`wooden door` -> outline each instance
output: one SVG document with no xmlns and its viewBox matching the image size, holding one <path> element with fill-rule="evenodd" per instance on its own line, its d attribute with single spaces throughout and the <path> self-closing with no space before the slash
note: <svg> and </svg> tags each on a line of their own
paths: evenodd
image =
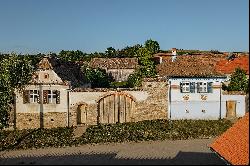
<svg viewBox="0 0 250 166">
<path fill-rule="evenodd" d="M 232 100 L 228 100 L 230 101 L 226 101 L 226 118 L 235 118 L 236 116 L 236 101 Z"/>
<path fill-rule="evenodd" d="M 134 101 L 128 96 L 123 94 L 117 93 L 106 96 L 98 101 L 98 122 L 101 123 L 122 123 L 131 121 L 131 117 L 132 117 Z"/>
</svg>

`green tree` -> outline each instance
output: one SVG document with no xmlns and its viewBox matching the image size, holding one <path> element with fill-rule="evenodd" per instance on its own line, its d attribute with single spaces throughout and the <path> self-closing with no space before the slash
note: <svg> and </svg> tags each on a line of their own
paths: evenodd
<svg viewBox="0 0 250 166">
<path fill-rule="evenodd" d="M 127 82 L 128 86 L 132 88 L 136 87 L 140 87 L 142 83 L 142 77 L 140 71 L 139 70 L 134 73 L 129 75 Z"/>
<path fill-rule="evenodd" d="M 8 125 L 9 114 L 10 112 L 10 107 L 13 102 L 13 99 L 14 91 L 17 90 L 21 91 L 24 85 L 28 83 L 30 81 L 34 67 L 33 68 L 32 63 L 30 60 L 29 61 L 27 56 L 18 56 L 14 54 L 12 54 L 5 58 L 0 61 L 0 69 L 1 67 L 0 74 L 0 128 L 7 127 Z"/>
<path fill-rule="evenodd" d="M 146 48 L 144 47 L 142 48 L 140 48 L 137 52 L 137 56 L 139 60 L 140 70 L 142 77 L 155 77 L 156 73 L 156 71 L 155 67 L 156 67 L 155 63 L 152 59 L 153 54 Z"/>
<path fill-rule="evenodd" d="M 62 50 L 61 52 L 60 50 L 58 57 L 63 60 L 66 61 L 75 61 L 84 60 L 87 54 L 82 52 L 83 51 L 78 50 L 74 51 L 75 50 L 68 51 Z"/>
<path fill-rule="evenodd" d="M 249 79 L 247 79 L 246 72 L 246 71 L 238 67 L 239 68 L 236 68 L 234 72 L 231 76 L 229 85 L 227 86 L 223 86 L 225 90 L 230 91 L 243 91 L 248 92 Z"/>
<path fill-rule="evenodd" d="M 117 57 L 117 53 L 116 49 L 115 49 L 112 47 L 108 47 L 106 51 L 105 52 L 105 56 L 109 58 L 112 58 Z"/>
<path fill-rule="evenodd" d="M 82 70 L 87 80 L 87 81 L 91 83 L 91 87 L 94 88 L 108 88 L 110 86 L 110 82 L 113 81 L 111 76 L 107 74 L 105 70 L 103 69 L 98 68 L 96 69 L 85 66 L 82 66 Z"/>
<path fill-rule="evenodd" d="M 152 53 L 150 54 L 154 54 L 159 52 L 160 48 L 160 46 L 158 42 L 151 39 L 148 40 L 144 42 L 146 43 L 144 44 L 146 49 Z"/>
<path fill-rule="evenodd" d="M 142 45 L 138 44 L 137 44 L 133 46 L 128 47 L 130 46 L 128 46 L 122 49 L 118 52 L 120 58 L 121 57 L 137 57 L 137 52 L 141 47 L 142 49 Z"/>
</svg>

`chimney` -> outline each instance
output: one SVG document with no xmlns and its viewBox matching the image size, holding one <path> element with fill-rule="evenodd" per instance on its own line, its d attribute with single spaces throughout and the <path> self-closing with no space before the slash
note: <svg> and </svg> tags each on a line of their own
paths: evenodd
<svg viewBox="0 0 250 166">
<path fill-rule="evenodd" d="M 174 62 L 176 60 L 177 56 L 177 49 L 176 48 L 172 48 L 172 62 Z"/>
<path fill-rule="evenodd" d="M 176 51 L 178 50 L 176 48 L 172 48 L 172 55 L 177 55 Z"/>
</svg>

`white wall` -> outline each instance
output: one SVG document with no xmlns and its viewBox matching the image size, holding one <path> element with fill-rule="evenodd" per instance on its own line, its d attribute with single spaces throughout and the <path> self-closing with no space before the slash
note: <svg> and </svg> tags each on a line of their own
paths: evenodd
<svg viewBox="0 0 250 166">
<path fill-rule="evenodd" d="M 215 86 L 213 89 L 212 93 L 197 93 L 197 86 L 195 92 L 196 93 L 181 93 L 180 91 L 180 87 L 176 88 L 169 88 L 170 92 L 169 99 L 168 98 L 169 106 L 169 112 L 168 117 L 172 119 L 210 119 L 212 120 L 219 119 L 220 115 L 220 88 L 217 88 L 220 86 L 221 82 L 224 79 L 218 78 L 173 78 L 169 79 L 169 86 L 180 86 L 180 82 L 184 81 L 197 82 L 213 82 L 213 86 Z M 206 100 L 202 100 L 201 97 L 202 95 L 206 96 Z M 188 96 L 189 98 L 188 100 L 184 100 L 184 96 Z M 206 110 L 203 113 L 202 110 Z"/>
<path fill-rule="evenodd" d="M 41 108 L 43 112 L 43 113 L 50 112 L 67 112 L 68 108 L 67 101 L 67 92 L 68 86 L 58 85 L 40 85 L 42 86 L 36 85 L 30 85 L 25 87 L 25 90 L 41 90 L 39 91 L 48 90 L 59 90 L 60 92 L 60 104 L 48 104 L 32 103 L 23 103 L 23 94 L 17 92 L 16 95 L 16 112 L 19 113 L 40 113 Z M 41 103 L 42 103 L 43 98 L 42 97 L 42 93 L 40 97 Z"/>
<path fill-rule="evenodd" d="M 226 101 L 232 100 L 236 101 L 236 115 L 237 117 L 241 117 L 245 115 L 246 112 L 244 111 L 246 110 L 245 107 L 246 107 L 245 100 L 246 95 L 222 95 L 222 117 L 226 117 Z"/>
</svg>

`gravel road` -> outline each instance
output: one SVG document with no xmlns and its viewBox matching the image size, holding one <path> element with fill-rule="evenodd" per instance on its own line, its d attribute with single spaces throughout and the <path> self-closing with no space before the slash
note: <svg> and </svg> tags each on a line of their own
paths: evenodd
<svg viewBox="0 0 250 166">
<path fill-rule="evenodd" d="M 172 141 L 168 140 L 164 141 L 151 141 L 135 143 L 136 142 L 118 143 L 97 144 L 91 145 L 83 145 L 75 147 L 54 148 L 34 149 L 26 150 L 4 151 L 0 152 L 0 165 L 7 165 L 11 164 L 16 165 L 46 165 L 50 164 L 57 165 L 57 164 L 64 165 L 82 165 L 86 164 L 93 165 L 121 165 L 119 164 L 134 165 L 183 165 L 225 165 L 225 162 L 212 152 L 207 146 L 215 139 L 195 139 L 193 140 L 182 140 Z"/>
</svg>

